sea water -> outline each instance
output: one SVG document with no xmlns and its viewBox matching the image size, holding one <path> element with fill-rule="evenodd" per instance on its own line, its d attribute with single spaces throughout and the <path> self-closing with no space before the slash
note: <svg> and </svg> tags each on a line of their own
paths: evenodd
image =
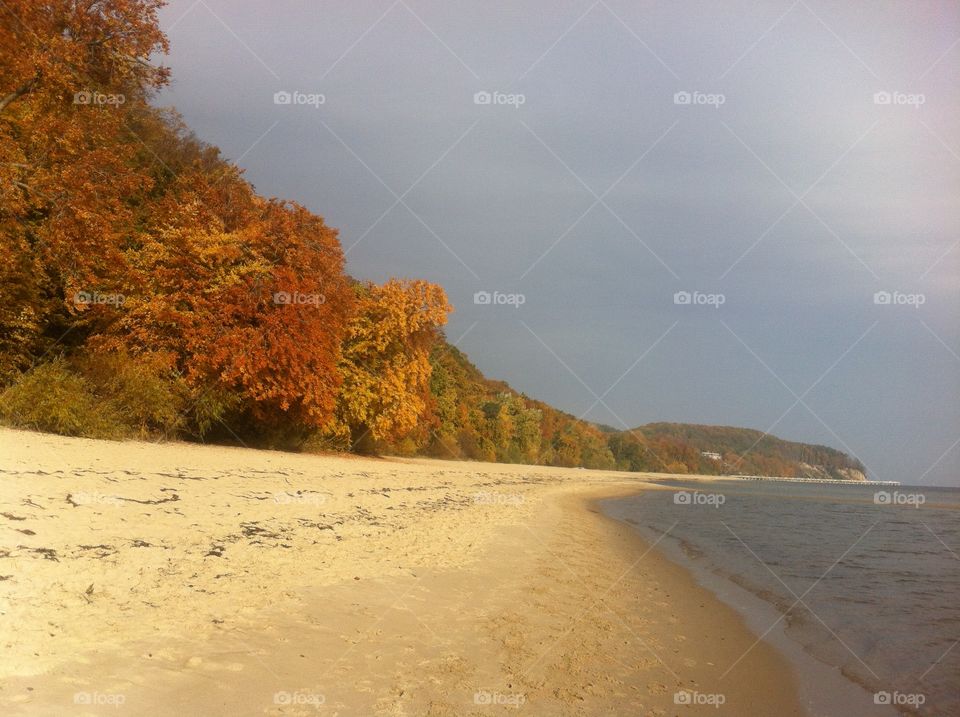
<svg viewBox="0 0 960 717">
<path fill-rule="evenodd" d="M 605 512 L 634 526 L 650 541 L 659 540 L 667 555 L 708 579 L 700 581 L 730 602 L 731 590 L 748 590 L 775 616 L 766 629 L 764 618 L 747 620 L 753 630 L 769 638 L 779 631 L 816 661 L 835 667 L 846 679 L 861 686 L 878 712 L 893 707 L 904 714 L 960 716 L 960 489 L 900 486 L 840 485 L 724 480 L 715 482 L 671 481 L 660 483 L 668 490 L 649 490 L 632 497 L 603 503 Z M 873 707 L 864 707 L 862 714 L 873 714 Z"/>
</svg>

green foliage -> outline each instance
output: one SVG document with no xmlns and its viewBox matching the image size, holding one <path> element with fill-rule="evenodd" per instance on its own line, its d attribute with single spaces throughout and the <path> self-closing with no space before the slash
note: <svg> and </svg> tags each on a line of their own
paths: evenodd
<svg viewBox="0 0 960 717">
<path fill-rule="evenodd" d="M 687 474 L 749 474 L 779 476 L 805 476 L 845 478 L 839 471 L 846 468 L 864 471 L 862 464 L 829 447 L 789 442 L 751 429 L 683 424 L 656 423 L 625 431 L 591 424 L 513 391 L 507 384 L 485 378 L 463 353 L 451 345 L 440 342 L 431 355 L 430 393 L 433 414 L 422 419 L 435 425 L 429 444 L 422 452 L 435 457 L 630 471 Z M 720 454 L 720 461 L 703 454 Z"/>
<path fill-rule="evenodd" d="M 437 424 L 425 453 L 437 457 L 534 464 L 597 468 L 613 468 L 614 461 L 602 433 L 594 426 L 515 392 L 505 383 L 486 379 L 461 351 L 446 343 L 439 343 L 431 356 L 432 369 L 430 387 L 433 409 L 432 420 Z"/>
<path fill-rule="evenodd" d="M 228 422 L 236 412 L 242 401 L 237 394 L 228 391 L 217 385 L 207 388 L 201 388 L 195 398 L 191 400 L 185 413 L 185 434 L 191 437 L 201 439 L 209 435 L 216 429 Z"/>
<path fill-rule="evenodd" d="M 172 434 L 180 428 L 186 395 L 184 384 L 170 376 L 155 356 L 133 358 L 123 354 L 95 354 L 77 358 L 72 363 L 61 357 L 42 364 L 23 374 L 0 394 L 0 419 L 10 425 L 74 436 L 117 439 Z"/>
<path fill-rule="evenodd" d="M 73 436 L 120 439 L 129 436 L 131 431 L 114 405 L 101 401 L 84 378 L 71 370 L 64 359 L 58 358 L 42 364 L 23 374 L 0 394 L 0 419 L 12 426 Z"/>
<path fill-rule="evenodd" d="M 184 424 L 183 412 L 186 404 L 187 388 L 183 381 L 173 376 L 159 357 L 151 355 L 132 357 L 123 352 L 113 353 L 97 353 L 77 359 L 75 363 L 79 371 L 103 403 L 108 405 L 132 434 L 142 437 L 154 435 L 171 435 L 178 431 Z"/>
</svg>

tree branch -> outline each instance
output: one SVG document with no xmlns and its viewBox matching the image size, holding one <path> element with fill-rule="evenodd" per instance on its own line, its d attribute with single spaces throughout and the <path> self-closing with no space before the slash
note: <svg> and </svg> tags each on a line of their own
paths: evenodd
<svg viewBox="0 0 960 717">
<path fill-rule="evenodd" d="M 32 91 L 40 79 L 40 72 L 38 71 L 33 78 L 12 92 L 8 94 L 0 100 L 0 114 L 13 102 L 22 96 Z"/>
</svg>

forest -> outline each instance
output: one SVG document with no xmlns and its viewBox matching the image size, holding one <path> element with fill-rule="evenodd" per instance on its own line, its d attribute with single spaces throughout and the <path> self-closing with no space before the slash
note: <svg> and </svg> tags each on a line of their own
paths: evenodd
<svg viewBox="0 0 960 717">
<path fill-rule="evenodd" d="M 298 202 L 260 196 L 238 168 L 192 134 L 175 111 L 150 102 L 171 77 L 153 61 L 168 49 L 157 18 L 160 0 L 5 0 L 0 17 L 0 419 L 7 425 L 93 438 L 210 441 L 301 450 L 335 450 L 639 471 L 802 475 L 802 464 L 863 470 L 857 461 L 829 448 L 789 443 L 746 429 L 656 424 L 622 432 L 585 422 L 483 376 L 460 351 L 446 342 L 442 328 L 452 310 L 442 286 L 402 276 L 377 284 L 349 277 L 337 231 Z"/>
</svg>

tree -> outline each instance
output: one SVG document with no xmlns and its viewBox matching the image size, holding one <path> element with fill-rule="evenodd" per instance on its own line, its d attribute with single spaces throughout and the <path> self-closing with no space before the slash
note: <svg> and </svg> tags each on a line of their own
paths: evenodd
<svg viewBox="0 0 960 717">
<path fill-rule="evenodd" d="M 7 0 L 0 11 L 0 302 L 0 380 L 8 380 L 68 333 L 73 344 L 83 341 L 84 325 L 75 320 L 73 294 L 77 291 L 121 291 L 116 287 L 127 274 L 122 247 L 132 219 L 130 202 L 149 188 L 150 178 L 134 160 L 140 143 L 127 129 L 127 117 L 139 109 L 148 95 L 167 82 L 167 70 L 150 65 L 151 54 L 167 49 L 167 41 L 158 26 L 156 12 L 161 3 L 156 0 Z"/>
<path fill-rule="evenodd" d="M 431 373 L 430 352 L 451 309 L 442 287 L 420 280 L 392 280 L 381 286 L 368 283 L 356 283 L 357 312 L 347 329 L 340 366 L 343 382 L 338 398 L 335 421 L 327 430 L 334 435 L 349 439 L 351 445 L 356 446 L 363 441 L 396 441 L 409 434 L 425 414 Z"/>
</svg>

